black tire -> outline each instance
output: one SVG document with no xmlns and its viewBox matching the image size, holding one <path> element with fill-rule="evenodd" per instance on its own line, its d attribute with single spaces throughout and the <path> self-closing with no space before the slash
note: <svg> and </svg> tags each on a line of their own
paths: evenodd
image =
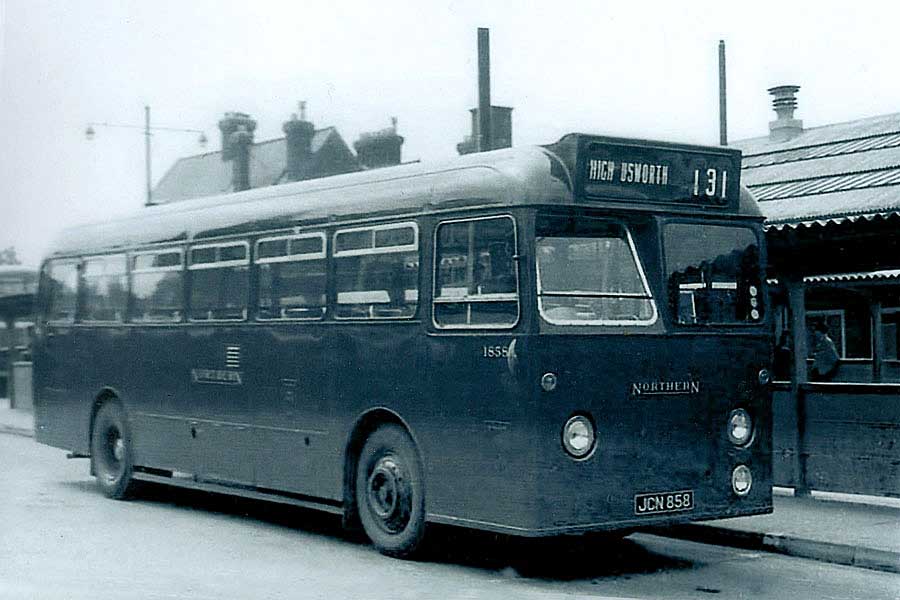
<svg viewBox="0 0 900 600">
<path fill-rule="evenodd" d="M 425 511 L 423 470 L 415 445 L 407 432 L 400 426 L 388 424 L 380 427 L 371 434 L 364 445 L 357 464 L 355 483 L 355 499 L 360 520 L 366 534 L 380 552 L 387 555 L 402 558 L 409 558 L 420 548 L 425 531 Z"/>
<path fill-rule="evenodd" d="M 118 499 L 126 499 L 133 493 L 136 485 L 133 475 L 133 459 L 132 440 L 123 407 L 118 401 L 112 400 L 104 403 L 99 409 L 95 417 L 91 437 L 91 470 L 101 491 L 109 498 Z"/>
</svg>

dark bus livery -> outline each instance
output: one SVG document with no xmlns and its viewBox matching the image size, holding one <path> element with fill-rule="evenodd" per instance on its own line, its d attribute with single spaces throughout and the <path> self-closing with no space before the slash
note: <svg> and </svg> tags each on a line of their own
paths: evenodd
<svg viewBox="0 0 900 600">
<path fill-rule="evenodd" d="M 65 231 L 42 266 L 35 360 L 36 440 L 91 458 L 91 469 L 107 496 L 123 498 L 142 480 L 321 508 L 360 526 L 382 552 L 402 557 L 416 550 L 430 521 L 531 537 L 630 529 L 643 526 L 771 512 L 770 326 L 766 307 L 762 218 L 755 201 L 740 184 L 740 153 L 736 150 L 572 134 L 551 145 L 473 154 L 439 165 L 414 164 L 148 208 L 135 217 Z"/>
</svg>

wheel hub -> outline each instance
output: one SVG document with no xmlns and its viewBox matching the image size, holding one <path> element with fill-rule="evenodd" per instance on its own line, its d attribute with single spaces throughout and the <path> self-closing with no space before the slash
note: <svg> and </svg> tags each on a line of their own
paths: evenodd
<svg viewBox="0 0 900 600">
<path fill-rule="evenodd" d="M 121 437 L 117 437 L 114 442 L 113 447 L 113 455 L 116 461 L 123 461 L 125 454 L 125 445 L 123 440 Z"/>
<path fill-rule="evenodd" d="M 126 456 L 126 448 L 124 440 L 118 428 L 111 425 L 106 429 L 99 463 L 101 471 L 101 476 L 111 483 L 116 481 L 119 477 L 123 468 L 123 462 Z"/>
<path fill-rule="evenodd" d="M 408 480 L 402 468 L 392 456 L 384 456 L 377 461 L 368 479 L 367 491 L 368 503 L 374 515 L 378 517 L 380 523 L 387 531 L 394 532 L 402 531 L 408 521 L 411 503 L 411 492 Z"/>
</svg>

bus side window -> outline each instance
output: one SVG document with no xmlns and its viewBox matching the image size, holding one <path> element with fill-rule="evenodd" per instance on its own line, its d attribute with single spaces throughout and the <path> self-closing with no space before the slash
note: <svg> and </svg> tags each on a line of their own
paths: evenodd
<svg viewBox="0 0 900 600">
<path fill-rule="evenodd" d="M 184 280 L 183 265 L 183 252 L 179 249 L 168 249 L 157 251 L 137 253 L 131 257 L 131 267 L 132 275 L 130 312 L 129 321 L 151 323 L 156 322 L 179 322 L 184 314 L 183 301 Z"/>
<path fill-rule="evenodd" d="M 418 283 L 419 277 L 418 228 L 415 223 L 402 223 L 369 227 L 340 230 L 335 233 L 335 249 L 334 253 L 337 300 L 335 316 L 342 319 L 412 318 L 415 314 L 418 304 Z"/>
<path fill-rule="evenodd" d="M 191 273 L 190 302 L 190 318 L 195 321 L 242 320 L 247 317 L 249 301 L 249 259 L 248 244 L 244 242 L 202 245 L 191 248 L 189 269 Z"/>
<path fill-rule="evenodd" d="M 261 320 L 284 319 L 320 319 L 324 316 L 326 303 L 326 280 L 325 235 L 320 233 L 295 236 L 284 236 L 260 239 L 256 245 L 256 260 L 259 270 L 257 317 Z"/>
<path fill-rule="evenodd" d="M 83 264 L 81 283 L 82 287 L 82 309 L 80 313 L 80 320 L 86 322 L 123 322 L 127 305 L 128 283 L 126 269 L 126 256 L 122 254 L 107 256 L 86 258 Z"/>
<path fill-rule="evenodd" d="M 46 320 L 51 321 L 69 323 L 74 323 L 77 303 L 77 290 L 79 265 L 77 261 L 68 260 L 66 261 L 51 261 L 48 265 L 47 273 L 48 293 Z"/>
<path fill-rule="evenodd" d="M 519 313 L 515 223 L 511 217 L 505 216 L 445 222 L 438 225 L 436 240 L 436 263 L 434 305 L 434 319 L 436 326 L 444 328 L 489 327 L 512 327 L 518 320 Z"/>
</svg>

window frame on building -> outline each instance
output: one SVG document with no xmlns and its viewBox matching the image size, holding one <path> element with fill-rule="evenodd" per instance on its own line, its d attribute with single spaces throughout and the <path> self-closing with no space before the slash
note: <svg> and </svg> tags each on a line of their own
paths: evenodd
<svg viewBox="0 0 900 600">
<path fill-rule="evenodd" d="M 840 343 L 836 345 L 841 360 L 846 360 L 846 309 L 818 309 L 805 311 L 807 322 L 806 328 L 809 335 L 811 334 L 812 328 L 809 322 L 811 318 L 824 318 L 827 324 L 828 317 L 838 316 L 840 320 Z M 811 356 L 813 350 L 813 346 L 810 342 L 807 349 Z M 833 334 L 828 336 L 834 341 Z M 831 326 L 828 332 L 832 331 Z"/>
</svg>

